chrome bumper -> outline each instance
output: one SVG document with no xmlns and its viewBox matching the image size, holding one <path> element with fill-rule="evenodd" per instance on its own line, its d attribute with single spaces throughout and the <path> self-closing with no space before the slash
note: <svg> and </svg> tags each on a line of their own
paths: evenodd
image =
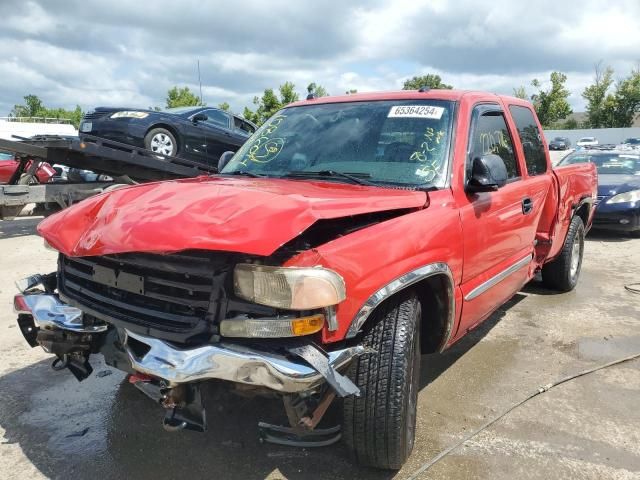
<svg viewBox="0 0 640 480">
<path fill-rule="evenodd" d="M 224 343 L 212 344 L 190 349 L 178 349 L 163 341 L 127 331 L 126 347 L 133 370 L 167 380 L 171 385 L 209 379 L 218 379 L 251 385 L 266 387 L 277 391 L 291 393 L 309 390 L 324 382 L 324 377 L 317 370 L 301 361 L 297 362 L 271 352 L 263 352 L 236 344 Z M 347 365 L 355 356 L 364 353 L 364 347 L 356 346 L 328 353 L 328 362 L 332 369 L 339 369 Z M 138 357 L 129 345 L 131 338 L 151 348 L 143 355 Z"/>
<path fill-rule="evenodd" d="M 203 380 L 217 379 L 269 388 L 279 392 L 292 393 L 310 390 L 323 383 L 327 377 L 301 359 L 292 359 L 276 353 L 253 349 L 238 344 L 222 342 L 189 349 L 178 348 L 164 341 L 125 330 L 126 337 L 124 345 L 132 367 L 136 371 L 164 380 L 171 386 Z M 32 315 L 37 327 L 49 330 L 64 330 L 77 333 L 91 333 L 100 334 L 108 329 L 107 325 L 93 326 L 83 326 L 81 310 L 62 303 L 56 295 L 41 293 L 27 293 L 14 296 L 14 307 L 17 313 Z M 334 372 L 344 367 L 355 357 L 365 352 L 364 346 L 357 346 L 328 352 L 326 360 L 328 369 Z M 142 350 L 146 353 L 136 354 Z M 139 344 L 145 344 L 142 349 Z"/>
<path fill-rule="evenodd" d="M 14 296 L 14 311 L 19 314 L 28 314 L 32 315 L 37 326 L 44 329 L 53 330 L 58 329 L 70 331 L 78 333 L 97 333 L 107 331 L 108 325 L 90 326 L 84 326 L 82 319 L 82 311 L 76 308 L 62 303 L 56 295 L 46 294 L 19 294 Z"/>
</svg>

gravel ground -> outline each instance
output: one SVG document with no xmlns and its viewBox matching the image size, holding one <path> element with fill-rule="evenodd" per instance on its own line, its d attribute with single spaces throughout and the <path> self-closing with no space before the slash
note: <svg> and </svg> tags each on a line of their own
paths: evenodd
<svg viewBox="0 0 640 480">
<path fill-rule="evenodd" d="M 307 450 L 259 444 L 256 433 L 257 420 L 284 421 L 278 401 L 242 399 L 211 388 L 206 400 L 210 429 L 206 434 L 163 432 L 160 423 L 164 412 L 124 381 L 124 375 L 95 361 L 95 375 L 80 385 L 69 373 L 50 370 L 51 358 L 40 349 L 30 349 L 21 337 L 11 310 L 13 280 L 35 272 L 47 272 L 55 269 L 55 253 L 45 249 L 34 231 L 39 217 L 0 222 L 0 439 L 0 479 L 74 478 L 305 479 L 407 478 L 439 452 L 541 386 L 566 375 L 640 351 L 640 296 L 626 291 L 623 285 L 640 281 L 640 240 L 622 236 L 590 235 L 587 242 L 581 281 L 576 291 L 565 294 L 552 294 L 534 281 L 482 325 L 442 355 L 428 355 L 423 357 L 422 388 L 419 397 L 418 434 L 414 453 L 400 472 L 383 472 L 361 469 L 351 464 L 341 445 L 321 449 Z M 600 371 L 558 387 L 526 403 L 417 477 L 426 479 L 547 479 L 551 478 L 640 479 L 640 361 L 636 360 Z"/>
</svg>

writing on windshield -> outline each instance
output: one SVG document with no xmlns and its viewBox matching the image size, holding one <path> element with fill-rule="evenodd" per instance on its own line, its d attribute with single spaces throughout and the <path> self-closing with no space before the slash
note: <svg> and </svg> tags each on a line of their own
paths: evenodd
<svg viewBox="0 0 640 480">
<path fill-rule="evenodd" d="M 359 174 L 375 184 L 444 186 L 445 182 L 452 129 L 452 102 L 439 100 L 393 100 L 317 104 L 285 108 L 269 119 L 240 149 L 221 173 L 244 172 L 275 177 L 287 177 L 292 172 L 310 172 L 329 171 Z M 331 181 L 344 181 L 346 177 L 332 176 Z"/>
</svg>

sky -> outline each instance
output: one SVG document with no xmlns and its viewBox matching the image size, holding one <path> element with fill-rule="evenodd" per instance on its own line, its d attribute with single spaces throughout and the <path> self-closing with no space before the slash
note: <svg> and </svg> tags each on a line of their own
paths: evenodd
<svg viewBox="0 0 640 480">
<path fill-rule="evenodd" d="M 27 94 L 37 94 L 48 107 L 73 108 L 77 103 L 85 110 L 98 106 L 164 107 L 167 90 L 176 84 L 198 91 L 197 63 L 199 59 L 204 100 L 209 106 L 227 102 L 238 113 L 264 90 L 292 80 L 301 95 L 311 81 L 323 85 L 331 95 L 355 88 L 359 91 L 398 90 L 408 77 L 430 73 L 440 74 L 444 82 L 462 89 L 475 89 L 510 94 L 520 85 L 529 86 L 533 78 L 548 80 L 551 70 L 565 71 L 573 111 L 584 111 L 583 89 L 592 82 L 595 63 L 611 65 L 620 79 L 640 64 L 640 0 L 521 1 L 365 0 L 309 2 L 290 0 L 251 1 L 159 0 L 148 2 L 125 0 L 94 1 L 86 0 L 2 0 L 0 39 L 0 116 L 6 115 Z"/>
</svg>

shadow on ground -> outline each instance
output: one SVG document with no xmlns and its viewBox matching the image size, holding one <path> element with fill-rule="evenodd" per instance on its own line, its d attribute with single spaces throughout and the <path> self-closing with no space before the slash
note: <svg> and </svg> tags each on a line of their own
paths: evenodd
<svg viewBox="0 0 640 480">
<path fill-rule="evenodd" d="M 36 235 L 36 228 L 38 224 L 42 219 L 42 217 L 24 217 L 16 220 L 0 220 L 0 239 L 19 237 L 31 235 Z"/>
<path fill-rule="evenodd" d="M 189 432 L 167 433 L 161 427 L 163 409 L 149 400 L 125 380 L 123 374 L 104 365 L 94 356 L 94 375 L 80 384 L 67 372 L 54 372 L 49 367 L 50 360 L 45 360 L 0 377 L 0 426 L 5 429 L 5 443 L 17 444 L 33 464 L 45 475 L 51 478 L 180 478 L 262 479 L 266 477 L 296 479 L 390 479 L 396 473 L 360 468 L 352 463 L 341 444 L 319 449 L 301 449 L 259 443 L 257 435 L 257 421 L 285 424 L 286 420 L 280 401 L 273 399 L 237 397 L 215 383 L 207 384 L 204 391 L 209 430 L 203 434 Z M 519 293 L 485 322 L 444 353 L 423 356 L 421 389 L 432 382 L 482 339 L 504 317 L 504 311 L 525 298 Z M 332 414 L 339 420 L 339 407 Z"/>
<path fill-rule="evenodd" d="M 633 236 L 630 233 L 601 230 L 591 229 L 587 235 L 586 240 L 589 241 L 616 242 L 627 242 L 633 240 Z"/>
</svg>

